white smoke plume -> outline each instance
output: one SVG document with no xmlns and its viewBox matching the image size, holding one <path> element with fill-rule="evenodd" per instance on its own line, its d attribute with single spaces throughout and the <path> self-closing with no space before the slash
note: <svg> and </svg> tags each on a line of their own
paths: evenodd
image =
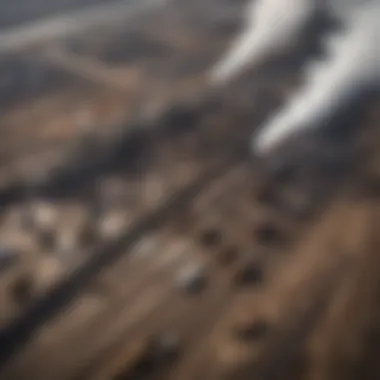
<svg viewBox="0 0 380 380">
<path fill-rule="evenodd" d="M 362 86 L 378 81 L 380 72 L 380 0 L 253 0 L 247 10 L 245 28 L 224 56 L 211 71 L 211 81 L 213 85 L 224 84 L 248 67 L 253 68 L 281 49 L 285 49 L 302 37 L 302 29 L 311 19 L 317 9 L 323 9 L 342 22 L 345 29 L 340 34 L 326 40 L 329 55 L 321 62 L 317 62 L 306 67 L 304 87 L 260 132 L 253 142 L 253 148 L 259 154 L 265 154 L 289 136 L 309 127 L 321 125 L 324 119 L 333 114 L 356 91 Z"/>
<path fill-rule="evenodd" d="M 380 5 L 372 4 L 367 7 L 356 8 L 354 13 L 348 12 L 345 21 L 347 30 L 343 34 L 328 41 L 329 54 L 325 61 L 313 66 L 311 70 L 306 71 L 306 82 L 303 88 L 282 111 L 277 114 L 260 132 L 253 140 L 253 147 L 256 153 L 263 155 L 287 138 L 308 127 L 321 125 L 324 119 L 330 115 L 356 91 L 361 87 L 378 82 L 380 78 L 380 26 L 379 22 L 380 12 Z"/>
<path fill-rule="evenodd" d="M 274 53 L 280 50 L 285 49 L 294 43 L 303 27 L 308 21 L 313 14 L 316 7 L 314 0 L 256 0 L 249 4 L 246 14 L 246 24 L 242 33 L 233 43 L 231 47 L 211 71 L 211 82 L 215 85 L 225 83 L 247 67 L 252 67 L 261 62 Z"/>
</svg>

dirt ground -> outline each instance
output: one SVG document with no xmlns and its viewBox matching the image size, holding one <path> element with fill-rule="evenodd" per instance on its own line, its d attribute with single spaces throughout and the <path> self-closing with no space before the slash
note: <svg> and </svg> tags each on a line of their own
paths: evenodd
<svg viewBox="0 0 380 380">
<path fill-rule="evenodd" d="M 101 380 L 144 379 L 200 380 L 205 379 L 302 379 L 306 380 L 377 379 L 379 291 L 378 246 L 379 191 L 378 98 L 369 98 L 355 122 L 354 134 L 341 143 L 305 135 L 279 152 L 275 161 L 263 163 L 248 152 L 250 135 L 285 99 L 299 82 L 296 60 L 304 55 L 304 47 L 289 53 L 294 59 L 280 67 L 269 67 L 256 78 L 251 73 L 218 94 L 208 92 L 205 79 L 208 70 L 240 27 L 243 2 L 208 0 L 175 0 L 164 7 L 147 10 L 135 17 L 71 35 L 46 40 L 0 56 L 0 207 L 0 379 L 62 380 L 71 379 Z"/>
</svg>

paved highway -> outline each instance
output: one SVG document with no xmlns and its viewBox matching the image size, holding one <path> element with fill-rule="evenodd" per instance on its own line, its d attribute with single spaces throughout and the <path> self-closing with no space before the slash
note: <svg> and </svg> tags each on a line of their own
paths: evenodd
<svg viewBox="0 0 380 380">
<path fill-rule="evenodd" d="M 5 28 L 0 17 L 0 54 L 25 48 L 31 45 L 42 42 L 46 40 L 68 36 L 86 30 L 108 24 L 120 20 L 124 20 L 155 6 L 160 6 L 172 0 L 113 0 L 107 2 L 103 0 L 101 4 L 94 5 L 94 3 L 100 3 L 100 0 L 92 0 L 92 5 L 83 6 L 69 9 L 65 9 L 57 15 L 58 6 L 47 15 L 46 12 L 34 13 L 34 19 L 35 20 Z M 0 1 L 0 14 L 2 5 Z"/>
</svg>

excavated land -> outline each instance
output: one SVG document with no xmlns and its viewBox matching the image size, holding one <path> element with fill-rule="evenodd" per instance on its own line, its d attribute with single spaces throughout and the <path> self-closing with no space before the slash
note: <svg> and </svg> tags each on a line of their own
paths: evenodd
<svg viewBox="0 0 380 380">
<path fill-rule="evenodd" d="M 255 129 L 283 103 L 300 82 L 299 68 L 304 57 L 321 51 L 313 36 L 277 64 L 268 65 L 259 75 L 251 73 L 218 92 L 209 92 L 206 82 L 207 71 L 240 28 L 243 1 L 176 0 L 164 5 L 152 7 L 127 18 L 67 35 L 16 46 L 0 54 L 0 207 L 0 379 L 63 380 L 227 379 L 294 380 L 377 379 L 380 375 L 377 355 L 379 348 L 379 274 L 378 259 L 380 203 L 378 101 L 376 94 L 352 105 L 334 122 L 342 125 L 334 135 L 305 135 L 289 143 L 270 160 L 263 161 L 250 154 L 250 138 Z"/>
</svg>

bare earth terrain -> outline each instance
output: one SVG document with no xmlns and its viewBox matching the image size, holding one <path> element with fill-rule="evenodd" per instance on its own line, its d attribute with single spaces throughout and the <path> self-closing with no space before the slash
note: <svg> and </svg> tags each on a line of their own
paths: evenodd
<svg viewBox="0 0 380 380">
<path fill-rule="evenodd" d="M 50 35 L 48 22 L 19 26 L 0 34 L 0 207 L 0 379 L 14 380 L 229 379 L 297 380 L 376 379 L 380 376 L 377 360 L 379 347 L 379 188 L 378 98 L 367 99 L 359 117 L 351 120 L 359 128 L 342 143 L 306 136 L 278 153 L 277 161 L 262 163 L 249 153 L 250 136 L 298 84 L 299 59 L 315 49 L 312 40 L 292 51 L 281 66 L 269 65 L 257 76 L 249 74 L 218 94 L 210 94 L 205 79 L 208 69 L 240 28 L 243 1 L 179 0 L 138 6 L 110 5 L 100 18 L 95 7 L 71 13 L 69 24 Z M 82 28 L 66 28 L 77 20 Z"/>
</svg>

